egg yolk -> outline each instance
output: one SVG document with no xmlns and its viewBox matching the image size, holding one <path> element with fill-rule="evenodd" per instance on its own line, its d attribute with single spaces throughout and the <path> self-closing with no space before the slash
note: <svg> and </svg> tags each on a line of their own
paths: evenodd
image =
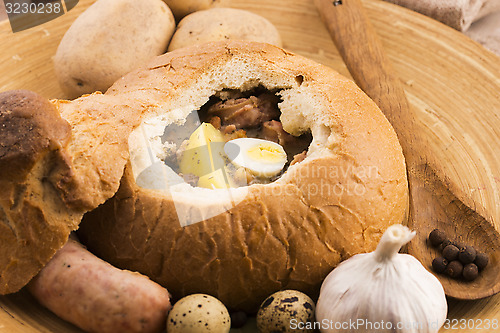
<svg viewBox="0 0 500 333">
<path fill-rule="evenodd" d="M 283 155 L 279 148 L 270 145 L 262 144 L 254 146 L 247 150 L 247 156 L 254 160 L 267 163 L 273 163 L 278 162 L 283 159 Z"/>
</svg>

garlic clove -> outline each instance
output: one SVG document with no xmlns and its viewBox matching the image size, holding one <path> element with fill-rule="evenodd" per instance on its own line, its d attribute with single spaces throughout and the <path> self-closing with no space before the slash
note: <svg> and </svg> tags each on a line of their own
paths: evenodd
<svg viewBox="0 0 500 333">
<path fill-rule="evenodd" d="M 397 253 L 401 246 L 410 240 L 415 234 L 402 225 L 395 225 L 388 228 L 382 237 L 378 247 L 374 252 L 356 255 L 343 262 L 328 275 L 322 285 L 316 309 L 316 317 L 321 326 L 321 332 L 428 332 L 437 332 L 444 323 L 447 313 L 447 304 L 443 288 L 438 279 L 426 270 L 417 259 L 410 255 Z"/>
</svg>

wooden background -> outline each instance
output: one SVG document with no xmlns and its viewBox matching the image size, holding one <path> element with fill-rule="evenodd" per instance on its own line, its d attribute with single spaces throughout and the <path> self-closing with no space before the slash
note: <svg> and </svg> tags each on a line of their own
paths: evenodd
<svg viewBox="0 0 500 333">
<path fill-rule="evenodd" d="M 7 15 L 5 11 L 4 1 L 0 1 L 0 21 L 5 20 L 3 19 L 7 19 Z"/>
<path fill-rule="evenodd" d="M 376 0 L 363 0 L 364 5 L 406 90 L 410 102 L 415 109 L 421 125 L 420 129 L 432 144 L 430 153 L 439 156 L 448 176 L 459 184 L 462 188 L 495 222 L 495 228 L 500 229 L 500 59 L 462 34 L 440 23 L 400 7 Z M 0 23 L 0 91 L 23 88 L 33 90 L 49 98 L 64 98 L 54 76 L 52 58 L 62 36 L 73 20 L 93 1 L 89 0 L 80 0 L 80 4 L 67 14 L 41 26 L 13 34 L 7 21 Z M 282 36 L 285 48 L 332 67 L 348 77 L 347 71 L 316 11 L 311 0 L 224 0 L 226 6 L 249 10 L 265 17 L 276 25 Z M 0 332 L 63 332 L 78 331 L 39 306 L 24 292 L 0 298 Z M 500 321 L 500 294 L 477 301 L 463 301 L 449 300 L 449 319 L 474 319 L 475 328 L 461 329 L 459 323 L 455 329 L 443 329 L 439 332 L 490 332 L 483 327 L 476 327 L 485 319 Z"/>
</svg>

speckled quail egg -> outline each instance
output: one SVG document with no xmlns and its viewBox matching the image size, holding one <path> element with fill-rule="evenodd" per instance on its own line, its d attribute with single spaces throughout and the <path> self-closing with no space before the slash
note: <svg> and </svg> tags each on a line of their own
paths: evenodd
<svg viewBox="0 0 500 333">
<path fill-rule="evenodd" d="M 309 296 L 301 292 L 294 290 L 283 290 L 273 294 L 263 301 L 259 309 L 256 320 L 258 329 L 260 333 L 283 332 L 314 332 L 313 328 L 315 307 L 314 303 Z"/>
<path fill-rule="evenodd" d="M 230 316 L 227 309 L 222 302 L 212 296 L 204 294 L 192 294 L 181 299 L 175 303 L 168 316 L 167 321 L 167 333 L 200 333 L 204 332 L 221 333 L 225 333 L 229 332 L 231 325 Z"/>
</svg>

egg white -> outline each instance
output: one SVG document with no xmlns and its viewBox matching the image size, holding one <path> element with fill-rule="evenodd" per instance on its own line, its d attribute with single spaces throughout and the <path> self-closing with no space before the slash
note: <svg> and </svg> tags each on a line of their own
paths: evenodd
<svg viewBox="0 0 500 333">
<path fill-rule="evenodd" d="M 227 142 L 224 147 L 224 150 L 229 159 L 234 164 L 239 167 L 244 167 L 256 176 L 269 178 L 279 174 L 284 167 L 287 161 L 287 156 L 282 146 L 274 142 L 266 140 L 254 138 L 239 138 Z M 258 154 L 260 148 L 263 152 L 262 154 Z"/>
</svg>

